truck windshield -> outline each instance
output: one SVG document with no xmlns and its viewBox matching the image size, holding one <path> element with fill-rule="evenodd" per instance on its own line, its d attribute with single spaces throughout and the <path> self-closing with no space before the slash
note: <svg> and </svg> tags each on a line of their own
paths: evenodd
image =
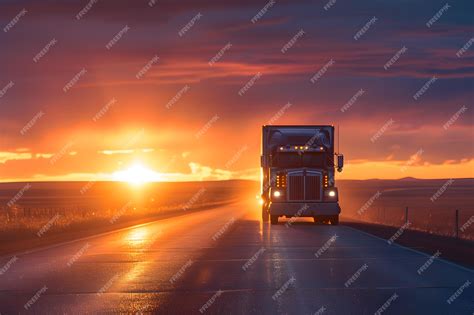
<svg viewBox="0 0 474 315">
<path fill-rule="evenodd" d="M 314 168 L 326 168 L 326 153 L 308 152 L 300 154 L 293 152 L 279 152 L 272 156 L 272 167 L 289 168 L 309 167 Z"/>
</svg>

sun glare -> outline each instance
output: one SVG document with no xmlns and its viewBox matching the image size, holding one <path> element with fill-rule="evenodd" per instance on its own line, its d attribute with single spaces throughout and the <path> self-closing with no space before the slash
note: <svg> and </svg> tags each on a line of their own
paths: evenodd
<svg viewBox="0 0 474 315">
<path fill-rule="evenodd" d="M 161 177 L 159 173 L 149 169 L 140 164 L 135 164 L 124 171 L 118 171 L 113 174 L 113 180 L 127 182 L 134 185 L 139 185 L 150 182 L 160 181 Z"/>
</svg>

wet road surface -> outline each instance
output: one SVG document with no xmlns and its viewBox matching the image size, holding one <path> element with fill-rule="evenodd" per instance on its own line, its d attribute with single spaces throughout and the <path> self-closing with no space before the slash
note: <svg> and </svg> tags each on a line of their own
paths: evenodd
<svg viewBox="0 0 474 315">
<path fill-rule="evenodd" d="M 334 314 L 381 314 L 474 314 L 474 271 L 399 246 L 346 226 L 315 225 L 302 218 L 288 225 L 284 219 L 277 225 L 261 224 L 258 206 L 246 202 L 154 222 L 13 256 L 0 257 L 0 314 L 70 314 L 121 313 L 136 314 Z"/>
</svg>

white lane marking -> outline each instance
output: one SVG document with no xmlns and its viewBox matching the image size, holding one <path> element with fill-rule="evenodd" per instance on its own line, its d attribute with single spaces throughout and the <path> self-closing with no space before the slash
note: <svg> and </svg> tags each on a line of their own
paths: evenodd
<svg viewBox="0 0 474 315">
<path fill-rule="evenodd" d="M 432 257 L 431 256 L 431 255 L 425 253 L 408 247 L 403 246 L 397 243 L 392 243 L 392 245 L 385 244 L 388 246 L 395 246 L 405 250 L 407 250 L 417 254 L 419 254 L 428 258 Z M 438 258 L 435 260 L 443 262 L 453 267 L 459 268 L 470 273 L 474 273 L 474 271 L 473 270 L 442 258 Z M 366 235 L 384 242 L 386 244 L 387 240 L 377 236 L 357 229 L 352 227 L 346 226 L 343 227 L 348 228 L 356 231 Z"/>
</svg>

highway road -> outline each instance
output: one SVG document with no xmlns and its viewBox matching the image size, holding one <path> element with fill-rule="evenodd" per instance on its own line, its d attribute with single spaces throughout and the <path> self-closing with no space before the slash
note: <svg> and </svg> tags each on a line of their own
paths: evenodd
<svg viewBox="0 0 474 315">
<path fill-rule="evenodd" d="M 474 314 L 474 274 L 472 270 L 399 246 L 343 225 L 335 226 L 314 225 L 304 220 L 272 226 L 261 222 L 258 208 L 255 200 L 157 221 L 54 246 L 0 258 L 0 314 L 80 314 L 84 313 L 221 314 Z"/>
</svg>

